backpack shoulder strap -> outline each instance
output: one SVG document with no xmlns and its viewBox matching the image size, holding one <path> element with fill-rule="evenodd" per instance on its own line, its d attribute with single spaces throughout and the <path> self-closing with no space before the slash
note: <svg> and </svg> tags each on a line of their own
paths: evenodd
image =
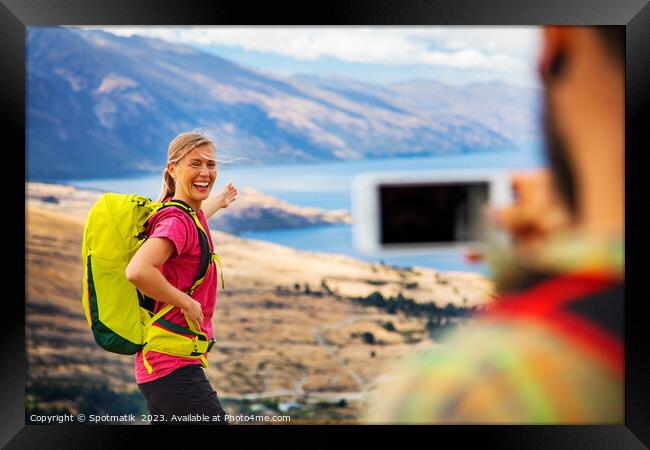
<svg viewBox="0 0 650 450">
<path fill-rule="evenodd" d="M 580 298 L 573 302 L 568 303 L 565 307 L 565 311 L 589 321 L 603 330 L 622 341 L 624 337 L 624 286 L 621 282 L 609 287 Z"/>
<path fill-rule="evenodd" d="M 199 270 L 188 292 L 191 296 L 193 292 L 201 283 L 205 277 L 210 266 L 211 260 L 211 253 L 209 247 L 207 234 L 197 217 L 193 209 L 185 202 L 178 200 L 172 200 L 163 204 L 162 208 L 173 206 L 186 212 L 193 220 L 196 226 L 201 250 L 201 261 Z"/>
<path fill-rule="evenodd" d="M 623 377 L 624 363 L 623 329 L 624 323 L 624 282 L 602 274 L 576 273 L 552 277 L 537 284 L 526 292 L 505 297 L 488 315 L 499 317 L 525 317 L 534 320 L 574 343 L 582 349 L 605 364 L 619 376 Z"/>
<path fill-rule="evenodd" d="M 171 200 L 163 203 L 156 212 L 168 207 L 175 207 L 187 213 L 193 220 L 196 225 L 201 249 L 201 261 L 198 272 L 188 292 L 189 295 L 192 295 L 193 291 L 199 286 L 205 277 L 210 266 L 212 258 L 212 255 L 209 246 L 207 233 L 205 231 L 194 211 L 188 204 L 180 200 Z"/>
</svg>

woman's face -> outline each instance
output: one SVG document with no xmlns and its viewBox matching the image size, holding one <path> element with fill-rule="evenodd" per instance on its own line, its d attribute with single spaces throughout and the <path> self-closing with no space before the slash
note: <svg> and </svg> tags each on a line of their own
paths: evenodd
<svg viewBox="0 0 650 450">
<path fill-rule="evenodd" d="M 190 203 L 193 207 L 197 206 L 208 197 L 213 186 L 217 176 L 216 163 L 216 157 L 214 149 L 211 145 L 205 144 L 194 149 L 174 165 L 170 164 L 167 168 L 175 179 L 175 196 Z"/>
</svg>

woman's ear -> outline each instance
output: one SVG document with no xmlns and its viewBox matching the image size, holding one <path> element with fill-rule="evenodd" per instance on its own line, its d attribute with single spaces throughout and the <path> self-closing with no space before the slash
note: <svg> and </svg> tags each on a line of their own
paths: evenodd
<svg viewBox="0 0 650 450">
<path fill-rule="evenodd" d="M 173 169 L 174 171 L 174 165 L 172 163 L 168 163 L 166 169 L 168 173 L 169 173 L 172 178 L 174 178 L 174 174 Z"/>
<path fill-rule="evenodd" d="M 548 81 L 561 75 L 566 64 L 566 55 L 568 43 L 573 35 L 574 30 L 573 27 L 561 26 L 548 26 L 543 28 L 543 48 L 539 60 L 538 70 L 543 80 Z"/>
</svg>

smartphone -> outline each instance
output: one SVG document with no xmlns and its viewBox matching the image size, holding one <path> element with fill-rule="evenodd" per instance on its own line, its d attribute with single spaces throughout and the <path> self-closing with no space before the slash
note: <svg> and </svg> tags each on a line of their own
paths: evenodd
<svg viewBox="0 0 650 450">
<path fill-rule="evenodd" d="M 453 249 L 474 245 L 482 239 L 485 228 L 485 206 L 501 207 L 507 205 L 512 199 L 508 173 L 500 170 L 467 170 L 441 171 L 377 172 L 360 174 L 353 179 L 351 204 L 353 241 L 356 248 L 361 252 L 374 255 L 389 254 L 424 253 L 437 250 Z"/>
</svg>

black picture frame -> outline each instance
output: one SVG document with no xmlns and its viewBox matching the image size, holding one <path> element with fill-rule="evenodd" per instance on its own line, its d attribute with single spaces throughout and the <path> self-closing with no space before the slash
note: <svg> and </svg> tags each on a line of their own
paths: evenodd
<svg viewBox="0 0 650 450">
<path fill-rule="evenodd" d="M 6 312 L 1 343 L 4 363 L 0 365 L 0 376 L 3 401 L 0 410 L 0 444 L 9 448 L 128 447 L 134 437 L 175 436 L 186 444 L 206 445 L 206 438 L 191 432 L 164 433 L 143 427 L 57 425 L 25 425 L 24 415 L 25 401 L 24 393 L 26 372 L 24 304 L 16 300 L 13 289 L 25 275 L 25 260 L 14 257 L 7 244 L 21 246 L 19 237 L 24 231 L 24 191 L 13 186 L 25 183 L 25 126 L 25 39 L 27 26 L 70 25 L 451 25 L 620 25 L 626 28 L 626 229 L 628 245 L 627 253 L 625 321 L 625 424 L 603 426 L 487 426 L 373 427 L 362 431 L 363 438 L 396 436 L 403 443 L 450 441 L 456 443 L 472 442 L 503 448 L 604 448 L 611 449 L 650 447 L 650 342 L 643 307 L 647 297 L 644 292 L 643 256 L 647 254 L 647 235 L 650 225 L 642 206 L 645 179 L 641 159 L 648 150 L 648 106 L 650 102 L 650 7 L 647 0 L 525 0 L 468 0 L 336 1 L 283 6 L 273 2 L 254 4 L 198 0 L 192 2 L 105 0 L 3 0 L 0 6 L 2 100 L 0 108 L 5 132 L 4 193 L 9 229 L 3 237 L 6 259 L 4 308 Z M 292 442 L 305 443 L 306 432 L 328 429 L 320 445 L 325 445 L 331 427 L 276 427 L 254 427 L 270 434 L 289 429 Z M 228 433 L 249 434 L 251 427 L 231 427 Z M 283 437 L 276 445 L 284 446 L 289 442 Z M 213 434 L 209 439 L 222 439 Z"/>
</svg>

